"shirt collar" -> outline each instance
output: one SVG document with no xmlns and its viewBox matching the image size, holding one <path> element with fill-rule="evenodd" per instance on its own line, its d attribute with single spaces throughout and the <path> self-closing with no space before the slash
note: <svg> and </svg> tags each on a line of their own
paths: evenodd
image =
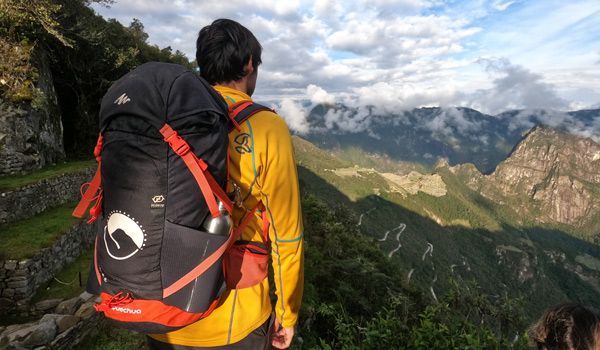
<svg viewBox="0 0 600 350">
<path fill-rule="evenodd" d="M 214 87 L 217 92 L 219 92 L 225 99 L 229 106 L 230 105 L 236 102 L 244 100 L 248 100 L 252 101 L 251 97 L 245 93 L 239 90 L 229 87 L 221 85 L 215 85 Z"/>
</svg>

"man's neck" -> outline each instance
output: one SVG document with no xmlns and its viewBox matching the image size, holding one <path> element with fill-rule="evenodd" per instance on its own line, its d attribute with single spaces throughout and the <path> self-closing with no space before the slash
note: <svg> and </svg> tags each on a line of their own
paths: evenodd
<svg viewBox="0 0 600 350">
<path fill-rule="evenodd" d="M 247 94 L 247 85 L 244 79 L 241 79 L 237 81 L 223 82 L 217 84 L 223 86 L 224 86 L 235 89 L 244 93 Z"/>
</svg>

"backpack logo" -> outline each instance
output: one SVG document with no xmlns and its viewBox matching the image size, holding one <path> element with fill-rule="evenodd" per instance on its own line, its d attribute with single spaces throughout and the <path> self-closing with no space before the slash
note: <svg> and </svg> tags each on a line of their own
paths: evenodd
<svg viewBox="0 0 600 350">
<path fill-rule="evenodd" d="M 139 250 L 143 250 L 146 241 L 145 232 L 139 224 L 125 213 L 120 211 L 115 211 L 110 213 L 107 224 L 104 229 L 104 242 L 107 252 L 111 258 L 118 260 L 125 260 L 136 254 Z M 109 242 L 107 239 L 107 233 L 112 242 L 109 247 Z"/>
<path fill-rule="evenodd" d="M 127 314 L 142 314 L 142 310 L 140 309 L 133 309 L 125 307 L 112 307 L 111 310 Z"/>
<path fill-rule="evenodd" d="M 164 203 L 165 199 L 164 195 L 156 195 L 152 197 L 152 202 L 150 206 L 150 208 L 164 208 Z"/>
<path fill-rule="evenodd" d="M 234 147 L 236 151 L 241 154 L 250 153 L 252 152 L 252 150 L 249 146 L 249 141 L 250 135 L 246 133 L 241 133 L 235 137 L 234 142 L 238 145 Z"/>
<path fill-rule="evenodd" d="M 125 94 L 127 93 L 123 93 L 122 95 L 117 98 L 114 102 L 114 104 L 121 105 L 125 104 L 131 101 L 131 99 Z"/>
</svg>

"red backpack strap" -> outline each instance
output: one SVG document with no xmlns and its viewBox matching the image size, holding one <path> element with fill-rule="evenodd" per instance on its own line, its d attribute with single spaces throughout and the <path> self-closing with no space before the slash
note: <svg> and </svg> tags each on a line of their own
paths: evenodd
<svg viewBox="0 0 600 350">
<path fill-rule="evenodd" d="M 89 183 L 85 183 L 81 186 L 80 190 L 82 198 L 72 213 L 73 216 L 82 219 L 94 199 L 96 202 L 94 206 L 90 210 L 90 218 L 87 223 L 93 223 L 101 213 L 102 194 L 101 183 L 101 154 L 103 143 L 103 137 L 100 133 L 94 151 L 94 155 L 98 164 L 97 169 L 93 178 Z M 87 184 L 87 189 L 83 190 Z"/>
<path fill-rule="evenodd" d="M 228 212 L 231 213 L 233 209 L 233 204 L 224 191 L 211 174 L 206 163 L 192 152 L 188 143 L 174 130 L 166 123 L 160 130 L 165 140 L 170 146 L 176 154 L 180 156 L 194 177 L 205 199 L 212 217 L 218 217 L 220 214 L 215 196 L 221 201 Z"/>
<path fill-rule="evenodd" d="M 240 125 L 249 118 L 253 115 L 259 112 L 264 111 L 270 111 L 275 113 L 273 109 L 267 107 L 253 102 L 246 100 L 244 101 L 240 101 L 236 103 L 229 106 L 229 116 L 232 123 L 229 130 L 231 132 L 234 128 L 239 131 L 241 130 Z"/>
<path fill-rule="evenodd" d="M 174 152 L 180 156 L 196 180 L 203 194 L 212 216 L 215 217 L 221 216 L 216 202 L 215 195 L 222 202 L 227 210 L 231 213 L 234 204 L 229 199 L 225 192 L 212 176 L 208 170 L 208 166 L 203 160 L 198 158 L 191 150 L 189 144 L 174 130 L 166 123 L 160 130 L 166 142 L 170 145 Z"/>
</svg>

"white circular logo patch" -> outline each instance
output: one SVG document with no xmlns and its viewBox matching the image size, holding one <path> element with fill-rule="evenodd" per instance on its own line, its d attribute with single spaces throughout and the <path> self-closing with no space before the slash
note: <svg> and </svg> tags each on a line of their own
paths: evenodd
<svg viewBox="0 0 600 350">
<path fill-rule="evenodd" d="M 107 252 L 113 258 L 117 260 L 124 260 L 129 258 L 136 254 L 139 250 L 143 250 L 146 240 L 145 231 L 139 223 L 122 211 L 112 211 L 109 215 L 104 231 L 104 241 Z M 107 240 L 107 233 L 114 244 L 111 253 L 111 249 Z"/>
</svg>

